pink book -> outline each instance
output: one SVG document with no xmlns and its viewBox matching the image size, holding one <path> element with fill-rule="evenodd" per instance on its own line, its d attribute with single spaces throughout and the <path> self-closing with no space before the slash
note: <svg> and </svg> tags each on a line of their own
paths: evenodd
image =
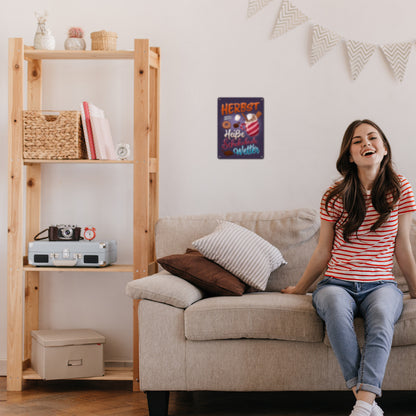
<svg viewBox="0 0 416 416">
<path fill-rule="evenodd" d="M 89 109 L 88 102 L 84 101 L 82 104 L 84 109 L 85 117 L 85 122 L 88 136 L 86 138 L 88 141 L 90 152 L 91 157 L 90 158 L 94 160 L 97 159 L 96 154 L 93 137 L 93 133 L 91 123 L 91 121 Z"/>
<path fill-rule="evenodd" d="M 91 159 L 91 153 L 90 148 L 86 123 L 85 114 L 84 108 L 82 103 L 82 101 L 80 105 L 81 115 L 82 127 L 83 131 L 84 141 L 86 146 L 88 159 Z"/>
</svg>

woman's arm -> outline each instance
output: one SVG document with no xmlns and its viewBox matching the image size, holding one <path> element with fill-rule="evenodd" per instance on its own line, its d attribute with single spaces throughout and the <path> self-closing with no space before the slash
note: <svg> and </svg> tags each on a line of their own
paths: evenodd
<svg viewBox="0 0 416 416">
<path fill-rule="evenodd" d="M 282 290 L 282 293 L 297 294 L 305 294 L 310 286 L 315 282 L 325 269 L 331 257 L 331 253 L 334 237 L 334 223 L 323 220 L 321 220 L 321 225 L 320 234 L 317 247 L 316 247 L 306 268 L 299 282 L 294 286 L 290 286 Z"/>
<path fill-rule="evenodd" d="M 410 232 L 412 221 L 412 212 L 399 215 L 398 231 L 396 239 L 395 250 L 396 259 L 408 285 L 410 294 L 412 298 L 416 298 L 416 263 L 414 258 L 410 241 Z"/>
</svg>

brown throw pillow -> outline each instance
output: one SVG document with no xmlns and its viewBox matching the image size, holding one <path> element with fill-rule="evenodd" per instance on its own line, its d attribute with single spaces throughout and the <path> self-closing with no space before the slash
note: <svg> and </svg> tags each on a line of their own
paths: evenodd
<svg viewBox="0 0 416 416">
<path fill-rule="evenodd" d="M 204 257 L 199 251 L 191 249 L 187 249 L 186 253 L 167 256 L 157 260 L 160 265 L 166 270 L 175 275 L 184 279 L 210 294 L 217 295 L 242 295 L 246 289 L 246 285 L 239 279 L 214 262 Z"/>
</svg>

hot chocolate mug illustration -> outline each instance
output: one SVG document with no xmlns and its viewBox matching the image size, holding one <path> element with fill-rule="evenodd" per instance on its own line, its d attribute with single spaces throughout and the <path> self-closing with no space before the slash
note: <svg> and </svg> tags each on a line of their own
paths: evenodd
<svg viewBox="0 0 416 416">
<path fill-rule="evenodd" d="M 242 114 L 245 120 L 245 122 L 241 124 L 241 127 L 246 130 L 247 133 L 250 137 L 255 138 L 259 133 L 260 128 L 259 126 L 259 122 L 258 120 L 262 114 L 259 110 L 256 114 L 250 113 L 246 115 L 244 113 Z"/>
</svg>

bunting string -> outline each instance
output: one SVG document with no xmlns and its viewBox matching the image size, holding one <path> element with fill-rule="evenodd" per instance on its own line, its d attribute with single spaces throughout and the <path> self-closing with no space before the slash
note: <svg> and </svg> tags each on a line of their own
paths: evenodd
<svg viewBox="0 0 416 416">
<path fill-rule="evenodd" d="M 281 6 L 279 14 L 272 31 L 272 39 L 282 35 L 292 29 L 308 21 L 308 17 L 305 15 L 289 1 L 284 0 Z"/>
<path fill-rule="evenodd" d="M 335 33 L 317 24 L 313 25 L 312 44 L 310 54 L 310 61 L 312 66 L 328 52 L 338 44 L 341 39 L 341 37 Z"/>
<path fill-rule="evenodd" d="M 247 16 L 250 17 L 254 15 L 255 14 L 273 0 L 249 0 L 248 8 L 247 12 Z"/>
<path fill-rule="evenodd" d="M 361 71 L 368 62 L 374 53 L 376 49 L 375 45 L 363 43 L 358 41 L 348 40 L 346 43 L 347 50 L 350 64 L 351 72 L 354 81 L 358 76 Z"/>
<path fill-rule="evenodd" d="M 355 81 L 378 47 L 380 49 L 393 73 L 395 79 L 402 82 L 404 79 L 410 55 L 414 41 L 402 42 L 398 42 L 384 45 L 372 44 L 360 41 L 353 40 L 349 40 L 317 23 L 312 23 L 310 18 L 303 13 L 291 0 L 282 0 L 279 12 L 276 20 L 273 26 L 271 36 L 273 39 L 283 35 L 289 31 L 298 27 L 309 21 L 311 24 L 312 34 L 312 41 L 309 56 L 311 65 L 315 65 L 319 61 L 331 50 L 341 42 L 345 45 L 349 61 L 352 79 Z M 249 0 L 248 5 L 247 16 L 250 17 L 257 13 L 273 0 Z"/>
<path fill-rule="evenodd" d="M 396 79 L 403 81 L 404 77 L 412 46 L 411 42 L 403 42 L 399 43 L 380 46 L 384 54 L 392 69 Z"/>
</svg>

